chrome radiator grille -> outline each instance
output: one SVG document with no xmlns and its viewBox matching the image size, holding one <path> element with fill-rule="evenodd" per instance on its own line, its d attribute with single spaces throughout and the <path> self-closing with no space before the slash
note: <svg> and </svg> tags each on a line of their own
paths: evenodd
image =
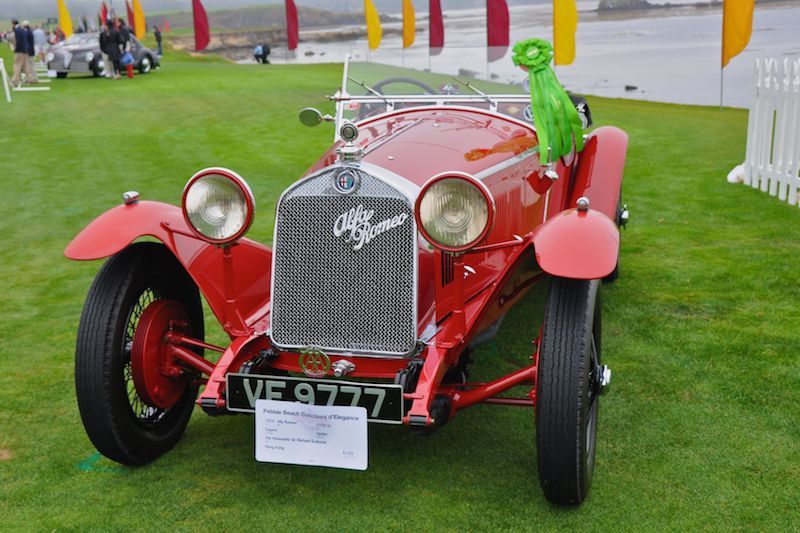
<svg viewBox="0 0 800 533">
<path fill-rule="evenodd" d="M 318 347 L 324 350 L 365 354 L 404 355 L 412 351 L 416 342 L 416 230 L 412 207 L 408 199 L 398 191 L 365 172 L 353 170 L 358 179 L 355 191 L 346 196 L 336 191 L 334 182 L 344 169 L 336 168 L 305 181 L 286 192 L 278 206 L 274 244 L 271 331 L 273 343 L 282 348 Z M 358 220 L 368 219 L 356 233 L 334 229 L 349 213 Z M 361 243 L 362 230 L 376 227 L 375 236 Z"/>
</svg>

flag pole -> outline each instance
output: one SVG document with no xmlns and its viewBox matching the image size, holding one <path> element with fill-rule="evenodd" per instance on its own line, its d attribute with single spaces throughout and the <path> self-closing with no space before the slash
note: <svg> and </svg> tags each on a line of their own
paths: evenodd
<svg viewBox="0 0 800 533">
<path fill-rule="evenodd" d="M 725 4 L 724 0 L 723 0 L 722 5 L 722 15 L 721 38 L 720 72 L 720 86 L 719 107 L 721 111 L 723 107 L 723 99 L 724 69 L 725 64 L 724 60 L 725 40 Z"/>
</svg>

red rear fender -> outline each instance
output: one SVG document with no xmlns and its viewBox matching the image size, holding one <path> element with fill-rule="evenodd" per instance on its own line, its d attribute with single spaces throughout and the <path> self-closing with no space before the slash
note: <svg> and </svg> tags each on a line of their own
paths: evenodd
<svg viewBox="0 0 800 533">
<path fill-rule="evenodd" d="M 212 310 L 228 333 L 240 335 L 251 329 L 248 325 L 263 315 L 269 298 L 271 259 L 271 250 L 256 242 L 243 238 L 230 248 L 231 258 L 226 287 L 226 274 L 222 248 L 211 245 L 195 237 L 185 222 L 180 208 L 160 202 L 141 201 L 134 204 L 118 206 L 109 210 L 94 220 L 79 233 L 66 248 L 65 257 L 76 260 L 93 260 L 115 255 L 140 237 L 151 236 L 161 241 L 177 258 L 193 279 L 208 302 Z"/>
<path fill-rule="evenodd" d="M 619 232 L 615 222 L 601 212 L 591 209 L 587 212 L 571 209 L 562 212 L 549 220 L 539 228 L 533 238 L 534 247 L 537 261 L 542 270 L 554 276 L 578 279 L 596 279 L 610 275 L 617 263 L 619 248 Z"/>
</svg>

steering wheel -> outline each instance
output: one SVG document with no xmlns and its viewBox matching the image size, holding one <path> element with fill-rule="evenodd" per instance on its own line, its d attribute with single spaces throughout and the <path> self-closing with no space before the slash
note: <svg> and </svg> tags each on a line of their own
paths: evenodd
<svg viewBox="0 0 800 533">
<path fill-rule="evenodd" d="M 398 83 L 413 85 L 421 89 L 428 94 L 437 94 L 437 92 L 431 87 L 423 82 L 412 78 L 399 77 L 385 79 L 375 84 L 372 89 L 380 94 L 385 94 L 383 90 L 387 85 L 396 84 L 400 84 Z M 359 109 L 358 119 L 361 120 L 372 114 L 378 106 L 377 104 L 362 104 Z"/>
<path fill-rule="evenodd" d="M 395 83 L 403 83 L 417 86 L 428 94 L 437 94 L 433 88 L 426 84 L 416 79 L 403 77 L 397 77 L 393 78 L 389 78 L 376 83 L 372 88 L 376 91 L 382 94 L 386 94 L 381 90 L 386 86 Z"/>
</svg>

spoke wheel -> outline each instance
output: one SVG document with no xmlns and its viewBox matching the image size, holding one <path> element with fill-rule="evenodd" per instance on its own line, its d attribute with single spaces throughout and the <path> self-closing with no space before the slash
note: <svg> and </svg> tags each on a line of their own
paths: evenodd
<svg viewBox="0 0 800 533">
<path fill-rule="evenodd" d="M 601 364 L 601 307 L 598 290 L 600 283 L 596 280 L 589 281 L 553 278 L 548 292 L 539 358 L 537 382 L 536 427 L 539 479 L 545 495 L 551 502 L 562 505 L 577 505 L 583 502 L 590 490 L 595 462 L 598 414 L 603 368 Z"/>
<path fill-rule="evenodd" d="M 198 376 L 187 368 L 170 377 L 158 375 L 173 393 L 162 401 L 156 402 L 142 391 L 142 384 L 137 382 L 137 375 L 144 371 L 156 376 L 160 369 L 136 367 L 137 361 L 152 365 L 158 354 L 136 359 L 138 335 L 149 310 L 175 301 L 182 311 L 173 318 L 186 323 L 184 332 L 199 340 L 204 339 L 202 309 L 198 291 L 189 276 L 165 247 L 154 243 L 138 243 L 110 258 L 98 273 L 86 299 L 77 337 L 75 377 L 78 404 L 84 426 L 91 441 L 102 454 L 121 463 L 135 465 L 148 463 L 172 448 L 182 436 L 192 412 L 198 388 Z"/>
</svg>

